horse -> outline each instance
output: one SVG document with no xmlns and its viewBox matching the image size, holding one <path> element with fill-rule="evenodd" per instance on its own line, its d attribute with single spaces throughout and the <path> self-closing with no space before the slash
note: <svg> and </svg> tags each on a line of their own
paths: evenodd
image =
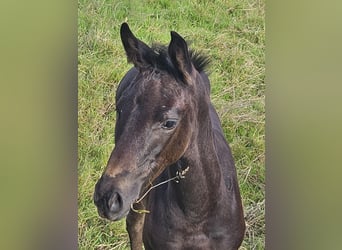
<svg viewBox="0 0 342 250">
<path fill-rule="evenodd" d="M 116 93 L 116 110 L 115 145 L 104 171 L 96 184 L 93 199 L 100 216 L 111 221 L 116 221 L 126 217 L 126 227 L 129 236 L 131 249 L 136 250 L 147 249 L 173 249 L 222 249 L 229 250 L 238 249 L 243 240 L 245 229 L 243 210 L 236 170 L 230 147 L 225 138 L 218 115 L 210 99 L 210 84 L 206 68 L 209 63 L 208 57 L 189 49 L 186 40 L 176 32 L 171 31 L 171 40 L 168 46 L 157 45 L 150 47 L 134 36 L 127 23 L 122 23 L 120 30 L 121 39 L 129 62 L 134 65 L 121 80 Z"/>
</svg>

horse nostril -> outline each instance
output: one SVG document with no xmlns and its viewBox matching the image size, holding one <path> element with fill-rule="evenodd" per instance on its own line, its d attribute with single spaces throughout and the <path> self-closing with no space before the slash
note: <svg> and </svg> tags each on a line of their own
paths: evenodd
<svg viewBox="0 0 342 250">
<path fill-rule="evenodd" d="M 111 197 L 108 201 L 108 205 L 109 209 L 112 213 L 115 213 L 119 212 L 122 206 L 122 199 L 120 195 L 116 192 L 114 192 Z"/>
</svg>

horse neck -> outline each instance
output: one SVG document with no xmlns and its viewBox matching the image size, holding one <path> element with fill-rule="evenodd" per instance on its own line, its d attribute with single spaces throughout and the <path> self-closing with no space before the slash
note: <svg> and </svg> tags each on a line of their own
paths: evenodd
<svg viewBox="0 0 342 250">
<path fill-rule="evenodd" d="M 208 118 L 202 120 L 198 130 L 194 133 L 192 142 L 182 158 L 178 162 L 175 167 L 170 169 L 170 175 L 175 175 L 178 170 L 188 168 L 184 179 L 181 179 L 179 183 L 175 183 L 171 184 L 171 191 L 174 196 L 178 206 L 188 217 L 197 218 L 203 218 L 204 214 L 216 205 L 212 204 L 219 200 L 219 196 L 221 195 L 220 186 L 222 183 L 222 176 L 217 157 L 214 146 L 211 122 L 208 115 Z"/>
</svg>

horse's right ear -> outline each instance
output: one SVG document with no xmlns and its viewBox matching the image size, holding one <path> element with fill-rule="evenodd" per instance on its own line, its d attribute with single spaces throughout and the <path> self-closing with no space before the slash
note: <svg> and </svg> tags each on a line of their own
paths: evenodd
<svg viewBox="0 0 342 250">
<path fill-rule="evenodd" d="M 145 68 L 149 65 L 148 55 L 150 55 L 154 53 L 152 49 L 143 42 L 136 38 L 131 31 L 127 23 L 123 23 L 121 26 L 120 31 L 121 38 L 124 48 L 126 52 L 128 62 L 130 62 L 134 64 L 134 66 L 140 69 Z"/>
</svg>

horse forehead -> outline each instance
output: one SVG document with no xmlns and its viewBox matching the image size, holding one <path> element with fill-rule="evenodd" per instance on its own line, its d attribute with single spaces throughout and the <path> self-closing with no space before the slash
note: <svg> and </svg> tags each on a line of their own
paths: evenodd
<svg viewBox="0 0 342 250">
<path fill-rule="evenodd" d="M 141 87 L 148 91 L 154 90 L 162 92 L 168 91 L 170 89 L 178 87 L 178 83 L 170 76 L 160 73 L 153 73 L 143 78 L 143 83 Z"/>
<path fill-rule="evenodd" d="M 138 93 L 137 98 L 143 98 L 148 101 L 164 101 L 169 102 L 176 99 L 180 98 L 182 94 L 182 89 L 180 85 L 173 77 L 166 74 L 158 73 L 151 73 L 153 74 L 143 75 L 143 77 L 137 85 L 138 89 L 137 91 Z"/>
</svg>

